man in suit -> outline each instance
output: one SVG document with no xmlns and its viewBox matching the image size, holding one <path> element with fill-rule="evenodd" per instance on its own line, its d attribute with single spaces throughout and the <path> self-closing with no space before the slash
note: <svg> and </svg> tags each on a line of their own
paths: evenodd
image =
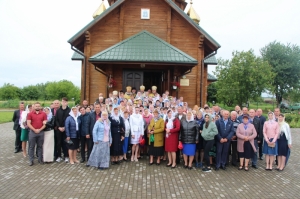
<svg viewBox="0 0 300 199">
<path fill-rule="evenodd" d="M 175 117 L 179 119 L 180 123 L 181 121 L 186 119 L 186 115 L 184 114 L 183 113 L 183 108 L 180 106 L 178 106 L 177 109 L 177 113 Z M 177 150 L 176 155 L 176 164 L 180 164 L 180 150 Z"/>
<path fill-rule="evenodd" d="M 87 160 L 89 159 L 91 151 L 92 151 L 93 147 L 93 129 L 96 122 L 100 117 L 101 119 L 101 105 L 98 103 L 96 103 L 94 107 L 94 112 L 92 112 L 89 114 L 88 125 L 89 130 L 87 134 L 86 135 L 87 148 L 88 148 Z"/>
<path fill-rule="evenodd" d="M 217 139 L 217 151 L 216 166 L 216 170 L 220 170 L 218 169 L 221 168 L 224 170 L 226 170 L 226 163 L 231 140 L 234 134 L 234 127 L 233 123 L 229 118 L 229 111 L 225 110 L 223 112 L 223 117 L 216 121 L 216 125 L 218 130 Z"/>
<path fill-rule="evenodd" d="M 53 108 L 51 108 L 52 115 L 55 116 L 56 116 L 56 113 L 57 111 L 60 107 L 60 101 L 58 100 L 54 100 L 53 103 Z M 57 139 L 56 136 L 54 140 L 55 142 L 54 151 L 55 161 L 58 157 L 57 150 L 57 146 L 56 141 L 57 143 Z M 54 128 L 54 135 L 57 135 L 58 133 L 58 128 L 56 125 Z"/>
<path fill-rule="evenodd" d="M 262 130 L 264 125 L 264 124 L 266 120 L 266 118 L 262 115 L 263 113 L 262 109 L 257 109 L 256 114 L 257 114 L 257 118 L 260 119 Z M 262 135 L 258 141 L 259 153 L 259 159 L 262 160 L 263 160 L 262 148 L 263 144 L 263 137 Z"/>
<path fill-rule="evenodd" d="M 13 117 L 12 120 L 14 123 L 13 130 L 15 130 L 15 136 L 16 134 L 15 143 L 15 149 L 14 153 L 18 153 L 18 152 L 22 151 L 22 143 L 20 139 L 21 135 L 21 130 L 20 123 L 22 118 L 20 118 L 25 107 L 24 106 L 24 102 L 21 102 L 19 105 L 19 109 L 14 111 Z"/>
</svg>

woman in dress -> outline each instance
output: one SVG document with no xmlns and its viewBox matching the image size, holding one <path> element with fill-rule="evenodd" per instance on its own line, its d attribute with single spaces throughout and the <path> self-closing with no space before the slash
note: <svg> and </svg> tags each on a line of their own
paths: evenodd
<svg viewBox="0 0 300 199">
<path fill-rule="evenodd" d="M 110 156 L 110 147 L 112 143 L 112 138 L 110 126 L 110 121 L 108 118 L 108 113 L 106 112 L 102 112 L 101 117 L 97 121 L 94 126 L 93 131 L 93 141 L 94 143 L 92 151 L 88 161 L 87 166 L 91 166 L 96 167 L 101 170 L 109 168 Z"/>
<path fill-rule="evenodd" d="M 168 159 L 169 163 L 165 166 L 169 167 L 172 166 L 171 168 L 176 168 L 176 152 L 178 149 L 178 138 L 180 130 L 180 123 L 179 119 L 173 116 L 172 110 L 168 110 L 167 113 L 167 118 L 165 124 L 165 130 L 166 134 L 165 143 L 165 151 L 166 151 L 168 155 Z"/>
<path fill-rule="evenodd" d="M 20 141 L 21 139 L 22 145 L 23 157 L 26 157 L 27 155 L 26 151 L 26 147 L 28 140 L 28 132 L 29 134 L 27 123 L 27 114 L 31 112 L 32 110 L 32 105 L 27 105 L 26 110 L 22 112 L 21 119 L 21 126 L 20 124 L 21 130 L 21 136 Z"/>
<path fill-rule="evenodd" d="M 186 115 L 186 119 L 182 119 L 181 122 L 180 132 L 179 137 L 179 141 L 181 141 L 183 145 L 183 151 L 182 149 L 184 160 L 184 167 L 189 169 L 190 171 L 192 168 L 192 164 L 193 162 L 196 149 L 196 144 L 198 143 L 199 131 L 198 125 L 194 119 L 192 112 L 188 111 Z"/>
<path fill-rule="evenodd" d="M 160 157 L 164 155 L 164 133 L 165 125 L 164 121 L 159 115 L 159 114 L 158 110 L 154 110 L 153 115 L 154 116 L 150 123 L 148 127 L 149 150 L 150 160 L 149 165 L 152 165 L 153 163 L 153 158 L 157 156 L 157 160 L 156 165 L 160 165 Z"/>
<path fill-rule="evenodd" d="M 131 115 L 129 121 L 130 121 L 131 135 L 133 137 L 131 137 L 132 151 L 131 161 L 138 161 L 139 142 L 140 137 L 142 137 L 144 132 L 144 120 L 141 114 L 139 114 L 139 107 L 135 107 L 134 113 Z"/>
<path fill-rule="evenodd" d="M 211 171 L 210 152 L 213 147 L 215 143 L 215 135 L 219 134 L 217 128 L 215 124 L 212 120 L 212 118 L 210 114 L 205 114 L 205 123 L 203 126 L 202 133 L 201 131 L 201 136 L 203 139 L 204 157 L 204 158 L 206 162 L 206 167 L 202 169 L 202 171 L 207 172 Z"/>
<path fill-rule="evenodd" d="M 124 118 L 125 130 L 125 136 L 123 144 L 123 160 L 126 161 L 127 161 L 127 157 L 126 155 L 128 150 L 128 146 L 130 137 L 129 138 L 130 134 L 130 129 L 129 116 L 129 112 L 127 111 L 126 110 L 123 114 Z"/>
<path fill-rule="evenodd" d="M 110 148 L 110 154 L 112 158 L 112 165 L 118 164 L 120 163 L 119 159 L 120 155 L 122 158 L 123 154 L 123 142 L 125 134 L 125 126 L 123 118 L 119 115 L 119 111 L 117 107 L 115 107 L 109 118 L 111 125 L 112 145 Z"/>
<path fill-rule="evenodd" d="M 77 154 L 77 150 L 79 147 L 79 132 L 78 134 L 79 127 L 78 120 L 77 120 L 79 115 L 78 112 L 77 107 L 72 107 L 68 117 L 67 118 L 65 122 L 65 130 L 67 138 L 65 139 L 68 141 L 70 140 L 74 143 L 70 145 L 70 144 L 67 145 L 68 149 L 69 156 L 70 160 L 70 164 L 79 163 L 76 156 Z"/>
<path fill-rule="evenodd" d="M 249 122 L 249 116 L 247 115 L 243 115 L 242 118 L 242 123 L 238 125 L 236 132 L 237 140 L 237 150 L 239 155 L 240 161 L 240 167 L 237 169 L 242 170 L 244 166 L 244 171 L 248 171 L 250 169 L 248 168 L 249 160 L 253 157 L 256 152 L 256 148 L 254 142 L 255 137 L 256 139 L 257 134 L 256 130 L 254 126 L 254 125 Z M 245 161 L 245 166 L 244 164 Z"/>
<path fill-rule="evenodd" d="M 55 116 L 53 116 L 51 111 L 50 107 L 46 107 L 45 109 L 44 107 L 44 112 L 45 112 L 47 116 L 47 120 L 46 127 L 44 130 L 44 136 L 43 153 L 43 161 L 46 162 L 53 162 L 54 158 L 54 126 Z"/>
<path fill-rule="evenodd" d="M 286 159 L 289 153 L 289 151 L 292 146 L 292 141 L 290 128 L 289 124 L 285 122 L 285 118 L 283 114 L 280 114 L 278 120 L 280 128 L 280 134 L 277 140 L 278 144 L 278 156 L 277 158 L 278 162 L 278 166 L 276 170 L 281 171 L 285 168 L 286 162 L 287 162 Z"/>
<path fill-rule="evenodd" d="M 198 142 L 196 146 L 196 156 L 195 154 L 196 167 L 202 168 L 203 161 L 204 155 L 203 137 L 201 135 L 203 128 L 204 122 L 205 124 L 204 118 L 202 112 L 198 110 L 197 112 L 196 110 L 196 115 L 195 120 L 197 124 L 199 129 L 199 133 L 200 133 Z M 195 106 L 194 109 L 199 109 L 198 106 Z M 199 160 L 199 154 L 200 156 L 200 163 Z"/>
<path fill-rule="evenodd" d="M 153 117 L 153 115 L 148 112 L 150 111 L 146 108 L 144 109 L 143 118 L 145 122 L 146 128 L 145 132 L 144 130 L 144 134 L 145 144 L 143 149 L 144 149 L 143 153 L 146 154 L 147 154 L 148 150 L 148 146 L 147 148 L 148 142 L 148 135 L 147 137 L 148 131 L 148 127 Z"/>
<path fill-rule="evenodd" d="M 268 114 L 268 118 L 269 120 L 264 123 L 263 130 L 264 139 L 263 150 L 263 154 L 265 154 L 266 162 L 266 170 L 270 171 L 272 170 L 272 166 L 274 159 L 274 155 L 275 157 L 278 153 L 278 150 L 277 139 L 279 132 L 280 128 L 278 123 L 275 120 L 275 118 L 274 113 L 270 112 Z"/>
</svg>

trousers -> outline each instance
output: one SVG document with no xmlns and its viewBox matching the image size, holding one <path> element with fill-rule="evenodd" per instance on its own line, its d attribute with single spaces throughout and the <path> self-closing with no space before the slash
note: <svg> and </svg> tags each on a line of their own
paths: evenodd
<svg viewBox="0 0 300 199">
<path fill-rule="evenodd" d="M 209 153 L 215 142 L 215 140 L 207 140 L 209 141 L 204 140 L 203 142 L 204 152 L 204 158 L 206 162 L 206 167 L 209 167 L 210 165 L 210 160 Z"/>
<path fill-rule="evenodd" d="M 227 155 L 228 157 L 228 152 L 230 145 L 231 141 L 228 141 L 224 143 L 222 143 L 218 141 L 217 144 L 217 152 L 216 163 L 216 167 L 219 168 L 221 166 L 225 167 L 224 166 L 226 165 Z"/>
<path fill-rule="evenodd" d="M 41 163 L 43 159 L 43 151 L 44 135 L 44 131 L 41 131 L 41 132 L 37 134 L 31 130 L 29 132 L 29 160 L 32 161 L 34 160 L 34 151 L 36 145 L 37 147 L 37 149 L 38 159 Z"/>
</svg>

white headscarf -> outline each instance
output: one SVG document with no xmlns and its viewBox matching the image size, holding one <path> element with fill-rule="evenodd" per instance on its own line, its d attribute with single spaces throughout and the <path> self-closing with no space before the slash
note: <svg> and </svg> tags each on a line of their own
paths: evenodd
<svg viewBox="0 0 300 199">
<path fill-rule="evenodd" d="M 78 112 L 76 116 L 74 114 L 72 110 L 74 109 L 72 108 L 74 108 L 78 109 L 76 107 L 72 107 L 70 113 L 69 114 L 72 118 L 73 116 L 74 121 L 75 119 L 76 127 L 76 132 L 79 128 L 78 127 L 78 123 L 77 119 L 79 115 Z"/>
<path fill-rule="evenodd" d="M 273 117 L 273 119 L 271 121 L 268 117 L 269 120 L 267 120 L 271 123 L 277 122 L 276 121 L 275 114 L 273 112 L 269 112 L 268 115 L 272 113 Z"/>
<path fill-rule="evenodd" d="M 118 122 L 119 122 L 119 117 L 120 115 L 119 111 L 117 115 L 115 114 L 114 109 L 111 114 L 112 119 Z"/>
<path fill-rule="evenodd" d="M 168 115 L 167 114 L 168 123 L 167 121 L 166 127 L 169 129 L 173 129 L 174 128 L 173 125 L 173 121 L 175 118 L 172 110 L 170 110 L 172 115 L 171 114 L 171 118 L 170 119 Z"/>
<path fill-rule="evenodd" d="M 49 110 L 49 114 L 47 114 L 47 121 L 51 121 L 53 115 L 52 114 L 50 107 L 45 107 L 44 110 L 47 109 Z M 27 104 L 26 110 L 27 110 L 28 106 Z"/>
</svg>

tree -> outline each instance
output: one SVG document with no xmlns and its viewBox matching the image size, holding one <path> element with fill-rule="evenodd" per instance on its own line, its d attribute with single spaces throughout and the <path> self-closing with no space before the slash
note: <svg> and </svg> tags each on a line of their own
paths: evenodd
<svg viewBox="0 0 300 199">
<path fill-rule="evenodd" d="M 217 98 L 216 95 L 217 97 L 217 92 L 216 83 L 214 82 L 210 84 L 209 85 L 207 89 L 207 101 L 210 102 L 214 102 L 212 101 L 216 102 Z"/>
<path fill-rule="evenodd" d="M 273 73 L 275 73 L 274 81 L 272 83 L 273 89 L 271 90 L 273 94 L 275 94 L 277 104 L 277 108 L 284 97 L 288 97 L 288 94 L 294 89 L 299 88 L 300 68 L 300 50 L 299 46 L 290 44 L 284 45 L 279 42 L 275 41 L 270 43 L 264 47 L 260 51 L 262 56 L 265 61 L 267 61 L 272 68 Z"/>
<path fill-rule="evenodd" d="M 217 93 L 217 100 L 224 102 L 227 106 L 231 106 L 237 104 L 241 106 L 249 100 L 259 98 L 261 94 L 265 89 L 270 88 L 274 75 L 269 64 L 265 61 L 260 58 L 255 56 L 252 49 L 248 51 L 242 51 L 240 52 L 236 51 L 232 53 L 233 56 L 231 60 L 227 60 L 219 59 L 218 64 L 214 73 L 217 76 L 218 80 L 216 83 Z"/>
<path fill-rule="evenodd" d="M 45 91 L 46 89 L 47 94 L 50 99 L 61 99 L 62 97 L 66 97 L 70 99 L 74 98 L 74 100 L 79 99 L 80 97 L 80 89 L 74 85 L 71 81 L 66 80 L 62 80 L 58 82 L 48 82 Z"/>
<path fill-rule="evenodd" d="M 22 97 L 20 97 L 24 100 L 36 100 L 41 99 L 40 96 L 39 90 L 37 86 L 32 85 L 28 85 L 30 86 L 23 87 L 22 92 Z"/>
<path fill-rule="evenodd" d="M 0 99 L 2 100 L 19 99 L 20 97 L 20 92 L 21 94 L 20 88 L 17 87 L 12 84 L 7 83 L 3 83 L 5 84 L 0 88 Z"/>
</svg>

